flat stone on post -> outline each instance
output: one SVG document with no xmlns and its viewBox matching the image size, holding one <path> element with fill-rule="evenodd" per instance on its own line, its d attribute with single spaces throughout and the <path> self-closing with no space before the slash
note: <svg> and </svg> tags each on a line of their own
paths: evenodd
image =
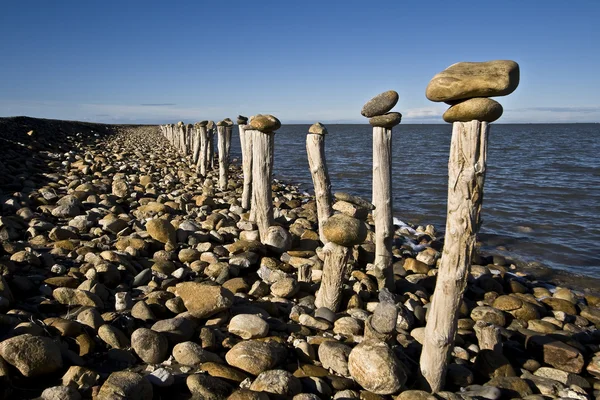
<svg viewBox="0 0 600 400">
<path fill-rule="evenodd" d="M 375 116 L 369 119 L 370 125 L 376 127 L 381 127 L 385 128 L 390 129 L 397 125 L 401 122 L 402 115 L 397 112 L 391 112 L 383 115 Z"/>
<path fill-rule="evenodd" d="M 238 125 L 246 125 L 248 122 L 248 118 L 244 116 L 240 115 L 238 115 L 237 120 Z"/>
<path fill-rule="evenodd" d="M 309 128 L 309 133 L 312 134 L 324 135 L 328 133 L 327 129 L 324 125 L 319 122 L 318 122 L 314 124 Z"/>
<path fill-rule="evenodd" d="M 208 121 L 206 120 L 202 120 L 204 121 L 201 121 L 197 123 L 198 125 L 198 126 L 202 127 L 206 127 L 208 123 Z"/>
<path fill-rule="evenodd" d="M 518 87 L 520 76 L 519 66 L 516 62 L 509 60 L 497 60 L 485 62 L 460 62 L 452 65 L 433 77 L 426 89 L 426 96 L 429 100 L 437 102 L 445 102 L 476 97 L 485 97 L 504 96 L 513 92 Z"/>
<path fill-rule="evenodd" d="M 393 90 L 389 90 L 378 95 L 374 97 L 366 103 L 363 107 L 361 111 L 361 115 L 365 117 L 369 118 L 384 114 L 391 110 L 396 104 L 398 102 L 399 96 L 397 92 Z"/>
<path fill-rule="evenodd" d="M 487 98 L 473 98 L 471 99 L 465 100 L 450 107 L 443 115 L 443 120 L 449 123 L 458 122 L 467 122 L 473 120 L 485 122 L 492 122 L 500 118 L 503 112 L 503 109 L 502 105 L 494 100 Z"/>
<path fill-rule="evenodd" d="M 250 120 L 250 129 L 259 131 L 267 133 L 275 131 L 281 127 L 281 122 L 275 117 L 271 115 L 266 115 L 258 114 Z"/>
</svg>

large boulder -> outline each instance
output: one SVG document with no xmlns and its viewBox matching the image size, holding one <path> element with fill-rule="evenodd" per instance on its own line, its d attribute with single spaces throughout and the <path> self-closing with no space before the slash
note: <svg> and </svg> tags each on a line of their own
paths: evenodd
<svg viewBox="0 0 600 400">
<path fill-rule="evenodd" d="M 203 284 L 196 282 L 184 282 L 176 285 L 176 291 L 178 296 L 182 298 L 185 306 L 192 316 L 199 318 L 206 318 L 217 313 L 228 309 L 233 303 L 233 295 L 230 291 L 219 286 Z"/>
<path fill-rule="evenodd" d="M 46 337 L 36 336 L 29 334 L 24 334 L 7 339 L 0 343 L 0 356 L 9 364 L 15 367 L 26 377 L 33 377 L 51 373 L 63 367 L 61 352 L 59 346 L 51 339 Z"/>
<path fill-rule="evenodd" d="M 398 392 L 405 383 L 407 379 L 407 374 L 404 367 L 391 350 L 384 342 L 367 340 L 354 347 L 350 353 L 348 360 L 348 366 L 350 374 L 355 381 L 367 390 L 379 395 L 388 395 Z"/>
</svg>

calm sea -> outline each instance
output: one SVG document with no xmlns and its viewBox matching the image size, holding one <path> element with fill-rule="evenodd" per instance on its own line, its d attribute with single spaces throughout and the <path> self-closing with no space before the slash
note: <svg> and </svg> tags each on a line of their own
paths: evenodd
<svg viewBox="0 0 600 400">
<path fill-rule="evenodd" d="M 487 250 L 499 251 L 526 262 L 538 262 L 549 267 L 600 278 L 600 124 L 493 124 L 491 128 L 483 210 L 483 222 L 480 238 Z M 393 197 L 394 215 L 404 222 L 421 225 L 432 224 L 441 232 L 445 227 L 447 184 L 447 166 L 452 125 L 401 125 L 394 128 L 392 147 Z M 326 138 L 326 154 L 328 168 L 334 191 L 344 191 L 371 199 L 372 139 L 371 127 L 367 125 L 327 125 L 329 134 Z M 311 193 L 312 184 L 306 156 L 305 143 L 309 125 L 286 125 L 276 132 L 274 177 L 299 185 Z M 233 152 L 239 154 L 239 137 L 235 135 Z"/>
</svg>

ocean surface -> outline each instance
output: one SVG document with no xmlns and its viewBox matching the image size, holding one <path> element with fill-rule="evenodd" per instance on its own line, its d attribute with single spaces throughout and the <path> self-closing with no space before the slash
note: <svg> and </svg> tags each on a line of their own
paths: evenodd
<svg viewBox="0 0 600 400">
<path fill-rule="evenodd" d="M 600 278 L 600 124 L 492 124 L 489 138 L 488 160 L 482 216 L 483 222 L 479 237 L 488 252 L 504 254 L 524 262 L 536 262 L 548 267 L 588 276 Z M 438 231 L 444 231 L 447 195 L 447 167 L 452 125 L 400 125 L 393 129 L 392 150 L 392 183 L 394 216 L 407 223 L 422 225 L 433 224 Z M 326 138 L 326 158 L 333 191 L 343 191 L 371 199 L 372 131 L 370 125 L 327 125 L 329 133 Z M 305 147 L 309 125 L 284 125 L 275 136 L 274 177 L 299 186 L 313 194 Z M 239 137 L 235 127 L 232 151 L 233 155 L 240 154 Z"/>
</svg>

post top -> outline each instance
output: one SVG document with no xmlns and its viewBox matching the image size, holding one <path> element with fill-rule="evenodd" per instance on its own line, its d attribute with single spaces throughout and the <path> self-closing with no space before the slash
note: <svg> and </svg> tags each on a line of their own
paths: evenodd
<svg viewBox="0 0 600 400">
<path fill-rule="evenodd" d="M 237 120 L 238 125 L 243 125 L 247 124 L 248 120 L 248 118 L 244 116 L 240 115 L 238 115 Z"/>
</svg>

